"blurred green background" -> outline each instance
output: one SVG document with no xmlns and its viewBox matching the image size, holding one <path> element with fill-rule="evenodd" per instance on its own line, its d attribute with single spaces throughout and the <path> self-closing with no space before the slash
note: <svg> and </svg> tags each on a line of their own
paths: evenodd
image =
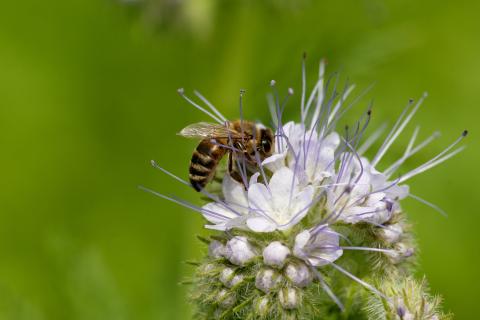
<svg viewBox="0 0 480 320">
<path fill-rule="evenodd" d="M 320 57 L 328 58 L 328 71 L 339 71 L 362 89 L 375 82 L 375 87 L 359 105 L 361 111 L 372 97 L 375 102 L 373 127 L 397 116 L 409 98 L 418 98 L 425 89 L 431 94 L 413 122 L 422 126 L 421 137 L 440 129 L 442 137 L 405 166 L 405 171 L 437 154 L 465 128 L 472 130 L 465 151 L 448 162 L 410 181 L 412 192 L 441 206 L 450 214 L 447 219 L 414 200 L 405 200 L 403 205 L 415 226 L 420 245 L 422 271 L 427 275 L 434 292 L 444 294 L 446 310 L 454 312 L 458 319 L 474 319 L 478 313 L 480 216 L 475 201 L 480 199 L 478 186 L 479 144 L 476 125 L 480 114 L 480 39 L 479 2 L 394 0 L 329 1 L 166 1 L 50 0 L 45 1 L 23 0 L 0 3 L 0 302 L 0 319 L 187 319 L 191 315 L 183 286 L 177 284 L 192 271 L 183 261 L 201 257 L 203 250 L 194 236 L 202 231 L 202 219 L 194 213 L 138 190 L 140 184 L 199 203 L 197 194 L 149 167 L 150 158 L 185 178 L 193 143 L 174 134 L 191 122 L 208 120 L 176 94 L 176 88 L 198 89 L 230 118 L 236 118 L 239 88 L 246 88 L 246 117 L 269 121 L 265 100 L 269 81 L 276 78 L 282 91 L 291 86 L 300 92 L 300 69 L 302 52 L 308 52 L 309 84 L 313 83 Z M 297 94 L 288 106 L 287 117 L 296 117 L 300 98 Z M 404 145 L 398 142 L 391 150 L 390 160 L 401 155 Z"/>
</svg>

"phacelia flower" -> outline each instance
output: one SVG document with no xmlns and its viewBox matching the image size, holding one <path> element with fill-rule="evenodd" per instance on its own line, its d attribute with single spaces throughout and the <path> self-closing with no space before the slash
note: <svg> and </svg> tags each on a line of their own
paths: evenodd
<svg viewBox="0 0 480 320">
<path fill-rule="evenodd" d="M 208 256 L 200 263 L 192 282 L 194 286 L 191 297 L 196 306 L 196 319 L 286 319 L 335 318 L 334 313 L 344 311 L 344 305 L 357 306 L 358 317 L 374 314 L 405 319 L 417 311 L 405 307 L 408 297 L 398 298 L 398 289 L 384 284 L 387 274 L 389 283 L 400 283 L 413 272 L 415 245 L 400 203 L 410 197 L 438 210 L 435 205 L 411 193 L 407 182 L 413 177 L 438 165 L 461 151 L 463 147 L 455 148 L 466 135 L 466 130 L 449 146 L 430 160 L 401 175 L 395 174 L 404 162 L 438 137 L 437 132 L 418 143 L 419 128 L 415 128 L 402 156 L 389 165 L 379 165 L 396 140 L 407 127 L 425 99 L 426 94 L 417 101 L 410 100 L 376 152 L 369 151 L 382 134 L 382 128 L 368 135 L 367 130 L 372 114 L 371 105 L 354 124 L 340 129 L 338 124 L 357 99 L 348 102 L 354 86 L 345 86 L 344 90 L 337 91 L 337 79 L 325 77 L 325 65 L 321 62 L 318 79 L 308 96 L 304 64 L 300 100 L 300 122 L 283 122 L 284 109 L 293 93 L 291 88 L 284 100 L 280 99 L 274 80 L 270 83 L 275 93 L 268 100 L 275 133 L 274 142 L 255 135 L 261 124 L 254 125 L 251 135 L 232 131 L 229 121 L 202 95 L 195 92 L 206 108 L 186 96 L 183 89 L 178 92 L 188 102 L 212 118 L 217 132 L 225 132 L 223 139 L 203 133 L 205 145 L 210 144 L 228 155 L 228 165 L 216 167 L 216 181 L 202 189 L 195 187 L 209 201 L 201 206 L 143 188 L 149 192 L 201 213 L 207 222 L 206 227 L 214 233 L 208 242 Z M 369 290 L 379 302 L 369 306 L 369 300 L 355 283 Z M 153 166 L 189 187 L 190 183 L 152 162 Z M 431 319 L 442 319 L 435 306 L 425 311 Z M 420 285 L 415 287 L 416 301 L 425 296 Z M 243 114 L 242 90 L 240 97 L 240 114 Z M 245 131 L 242 116 L 239 131 Z M 202 159 L 205 169 L 209 159 Z M 197 167 L 198 174 L 208 174 Z M 260 157 L 261 151 L 270 156 Z"/>
</svg>

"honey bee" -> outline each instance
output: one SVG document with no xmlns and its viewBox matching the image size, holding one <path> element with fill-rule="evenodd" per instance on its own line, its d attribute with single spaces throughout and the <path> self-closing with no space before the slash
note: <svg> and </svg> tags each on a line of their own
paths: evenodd
<svg viewBox="0 0 480 320">
<path fill-rule="evenodd" d="M 242 176 L 238 171 L 238 165 L 234 165 L 234 162 L 240 163 L 244 163 L 249 169 L 257 166 L 257 157 L 261 162 L 272 154 L 274 147 L 274 135 L 272 130 L 262 125 L 250 121 L 240 120 L 226 122 L 225 125 L 201 122 L 190 125 L 181 130 L 180 135 L 189 138 L 193 138 L 202 139 L 194 151 L 191 160 L 189 168 L 189 179 L 191 184 L 196 191 L 203 189 L 214 177 L 218 164 L 223 157 L 228 153 L 228 172 L 233 179 L 244 184 Z"/>
</svg>

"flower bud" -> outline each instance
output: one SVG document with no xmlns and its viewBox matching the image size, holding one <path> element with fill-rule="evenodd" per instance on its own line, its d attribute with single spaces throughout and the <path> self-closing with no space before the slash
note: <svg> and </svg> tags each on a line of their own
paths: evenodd
<svg viewBox="0 0 480 320">
<path fill-rule="evenodd" d="M 236 265 L 242 266 L 246 264 L 256 256 L 254 249 L 249 243 L 246 237 L 240 236 L 236 236 L 229 240 L 225 248 L 225 257 L 232 263 Z"/>
<path fill-rule="evenodd" d="M 286 257 L 290 254 L 290 249 L 282 244 L 278 241 L 274 241 L 267 246 L 263 251 L 263 260 L 266 265 L 272 266 L 280 268 L 284 265 Z"/>
<path fill-rule="evenodd" d="M 220 242 L 216 240 L 212 240 L 214 241 L 211 241 L 208 247 L 208 253 L 211 258 L 218 259 L 224 256 L 225 250 L 225 246 Z"/>
<path fill-rule="evenodd" d="M 232 268 L 226 267 L 228 268 L 224 268 L 220 274 L 219 279 L 225 286 L 230 287 L 230 283 L 231 281 L 234 276 L 234 271 Z"/>
<path fill-rule="evenodd" d="M 214 271 L 215 270 L 215 266 L 213 263 L 209 263 L 204 265 L 200 269 L 202 273 L 210 273 Z"/>
<path fill-rule="evenodd" d="M 399 241 L 403 233 L 403 229 L 400 223 L 396 223 L 396 224 L 389 225 L 384 227 L 379 230 L 378 234 L 380 238 L 381 239 L 387 243 L 393 244 Z"/>
<path fill-rule="evenodd" d="M 272 269 L 263 269 L 258 272 L 256 277 L 255 284 L 256 288 L 266 293 L 270 292 L 273 289 L 281 282 L 282 278 L 282 277 L 279 273 Z"/>
<path fill-rule="evenodd" d="M 264 316 L 268 313 L 269 309 L 269 305 L 270 301 L 268 297 L 269 296 L 263 296 L 258 298 L 257 298 L 254 303 L 255 309 L 255 313 L 260 316 Z"/>
<path fill-rule="evenodd" d="M 412 256 L 414 253 L 414 248 L 410 247 L 408 247 L 403 243 L 398 243 L 395 247 L 393 251 L 394 252 L 388 253 L 388 254 L 392 263 L 397 264 Z"/>
<path fill-rule="evenodd" d="M 283 308 L 288 309 L 296 309 L 299 304 L 299 293 L 297 289 L 289 287 L 285 287 L 280 290 L 278 296 L 281 304 Z"/>
<path fill-rule="evenodd" d="M 296 286 L 301 287 L 305 287 L 309 285 L 312 281 L 312 274 L 308 268 L 304 263 L 289 263 L 285 269 L 285 274 L 288 280 L 289 280 Z"/>
<path fill-rule="evenodd" d="M 239 274 L 238 274 L 234 276 L 230 282 L 230 287 L 232 287 L 242 282 L 244 279 L 243 275 Z"/>
<path fill-rule="evenodd" d="M 232 292 L 227 291 L 226 289 L 222 289 L 217 295 L 218 303 L 221 307 L 226 308 L 232 307 L 235 303 L 236 301 L 235 294 Z"/>
</svg>

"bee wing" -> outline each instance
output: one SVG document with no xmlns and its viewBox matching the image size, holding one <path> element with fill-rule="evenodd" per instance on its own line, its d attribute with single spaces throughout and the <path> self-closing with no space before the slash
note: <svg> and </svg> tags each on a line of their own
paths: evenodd
<svg viewBox="0 0 480 320">
<path fill-rule="evenodd" d="M 225 138 L 238 139 L 242 138 L 242 134 L 230 129 L 223 125 L 203 122 L 199 122 L 190 125 L 181 130 L 178 134 L 184 137 L 189 138 L 203 139 L 210 138 Z"/>
</svg>

